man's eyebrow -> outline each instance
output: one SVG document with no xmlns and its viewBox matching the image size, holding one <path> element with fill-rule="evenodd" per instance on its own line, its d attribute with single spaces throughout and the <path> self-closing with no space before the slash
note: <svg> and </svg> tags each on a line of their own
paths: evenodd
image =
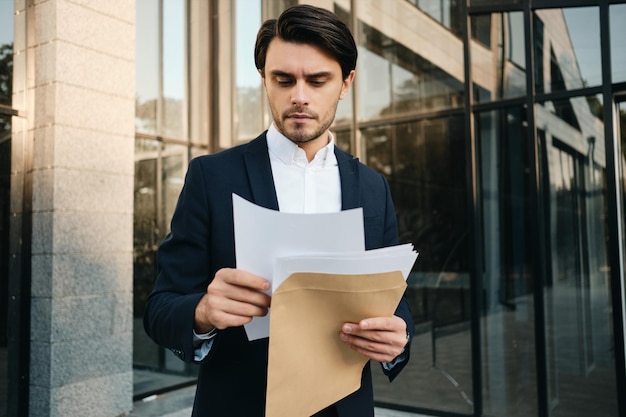
<svg viewBox="0 0 626 417">
<path fill-rule="evenodd" d="M 321 78 L 333 76 L 331 71 L 321 71 L 315 73 L 309 74 L 305 74 L 306 79 L 307 78 Z M 270 74 L 276 77 L 289 77 L 293 78 L 295 76 L 291 73 L 285 72 L 286 71 L 277 70 L 273 70 L 269 72 L 271 73 Z"/>
<path fill-rule="evenodd" d="M 293 77 L 293 74 L 291 74 L 287 72 L 279 70 L 273 70 L 269 72 L 271 73 L 270 74 L 277 77 Z"/>
</svg>

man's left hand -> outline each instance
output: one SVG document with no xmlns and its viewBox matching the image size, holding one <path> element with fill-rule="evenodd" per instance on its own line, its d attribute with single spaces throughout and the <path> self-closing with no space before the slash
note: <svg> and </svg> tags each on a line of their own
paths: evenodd
<svg viewBox="0 0 626 417">
<path fill-rule="evenodd" d="M 354 323 L 344 323 L 340 335 L 341 339 L 354 350 L 373 360 L 381 362 L 391 362 L 403 351 L 407 343 L 407 331 L 405 321 L 399 317 L 395 316 L 387 317 L 368 318 L 360 321 L 358 324 Z"/>
</svg>

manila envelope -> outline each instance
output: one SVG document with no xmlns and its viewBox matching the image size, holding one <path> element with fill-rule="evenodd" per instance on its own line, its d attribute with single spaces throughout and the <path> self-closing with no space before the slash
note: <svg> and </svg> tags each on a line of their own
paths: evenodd
<svg viewBox="0 0 626 417">
<path fill-rule="evenodd" d="M 271 305 L 267 391 L 266 396 L 266 417 L 308 417 L 352 393 L 360 388 L 362 370 L 369 359 L 345 345 L 339 336 L 343 323 L 349 322 L 356 323 L 365 318 L 393 315 L 407 286 L 401 271 L 356 275 L 313 273 L 293 273 L 273 293 Z"/>
</svg>

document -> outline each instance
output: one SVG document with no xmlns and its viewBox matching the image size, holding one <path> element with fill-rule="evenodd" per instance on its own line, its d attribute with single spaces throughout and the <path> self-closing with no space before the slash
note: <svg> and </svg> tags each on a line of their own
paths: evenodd
<svg viewBox="0 0 626 417">
<path fill-rule="evenodd" d="M 363 213 L 361 208 L 326 214 L 301 214 L 283 213 L 258 206 L 233 193 L 233 206 L 236 267 L 272 280 L 275 260 L 280 257 L 317 253 L 363 252 L 365 248 L 363 220 Z M 269 324 L 270 314 L 264 317 L 255 317 L 245 328 L 249 341 L 269 337 Z"/>
<path fill-rule="evenodd" d="M 273 289 L 269 344 L 266 416 L 277 417 L 306 416 L 311 415 L 342 399 L 360 388 L 361 371 L 369 359 L 353 350 L 340 340 L 339 335 L 343 322 L 357 323 L 366 318 L 392 316 L 406 288 L 406 280 L 417 256 L 411 244 L 358 253 L 303 256 L 296 256 L 277 259 L 273 283 L 278 286 Z"/>
<path fill-rule="evenodd" d="M 393 314 L 406 288 L 406 280 L 418 255 L 410 244 L 365 251 L 362 208 L 327 214 L 296 214 L 284 213 L 259 207 L 233 194 L 233 208 L 237 267 L 264 277 L 271 282 L 272 301 L 269 315 L 261 318 L 256 317 L 245 328 L 249 341 L 269 336 L 268 379 L 266 398 L 266 416 L 271 417 L 287 417 L 312 415 L 359 389 L 362 369 L 369 359 L 348 347 L 339 337 L 342 325 L 347 322 L 357 323 L 366 318 L 388 316 Z"/>
</svg>

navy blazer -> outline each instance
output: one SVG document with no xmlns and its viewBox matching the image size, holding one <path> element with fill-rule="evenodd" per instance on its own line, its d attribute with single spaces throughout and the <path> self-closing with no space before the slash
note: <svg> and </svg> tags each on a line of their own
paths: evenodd
<svg viewBox="0 0 626 417">
<path fill-rule="evenodd" d="M 144 318 L 144 326 L 147 333 L 156 343 L 170 349 L 185 362 L 192 362 L 194 357 L 193 337 L 194 309 L 218 269 L 235 266 L 235 255 L 232 204 L 232 192 L 262 207 L 279 210 L 272 174 L 265 132 L 253 141 L 215 154 L 198 157 L 190 162 L 185 181 L 171 223 L 171 231 L 162 242 L 157 253 L 158 273 L 154 288 L 147 300 Z M 226 416 L 259 417 L 264 416 L 268 339 L 249 342 L 242 327 L 219 330 L 209 354 L 200 364 L 193 416 Z M 382 175 L 360 163 L 357 159 L 335 147 L 341 182 L 342 210 L 363 207 L 366 250 L 397 244 L 397 222 L 388 184 Z M 373 416 L 373 395 L 369 362 L 363 370 L 361 388 L 336 404 L 339 417 Z M 412 335 L 414 328 L 407 301 L 403 298 L 395 313 L 407 322 L 407 328 Z M 385 372 L 391 381 L 405 365 L 406 360 Z"/>
</svg>

